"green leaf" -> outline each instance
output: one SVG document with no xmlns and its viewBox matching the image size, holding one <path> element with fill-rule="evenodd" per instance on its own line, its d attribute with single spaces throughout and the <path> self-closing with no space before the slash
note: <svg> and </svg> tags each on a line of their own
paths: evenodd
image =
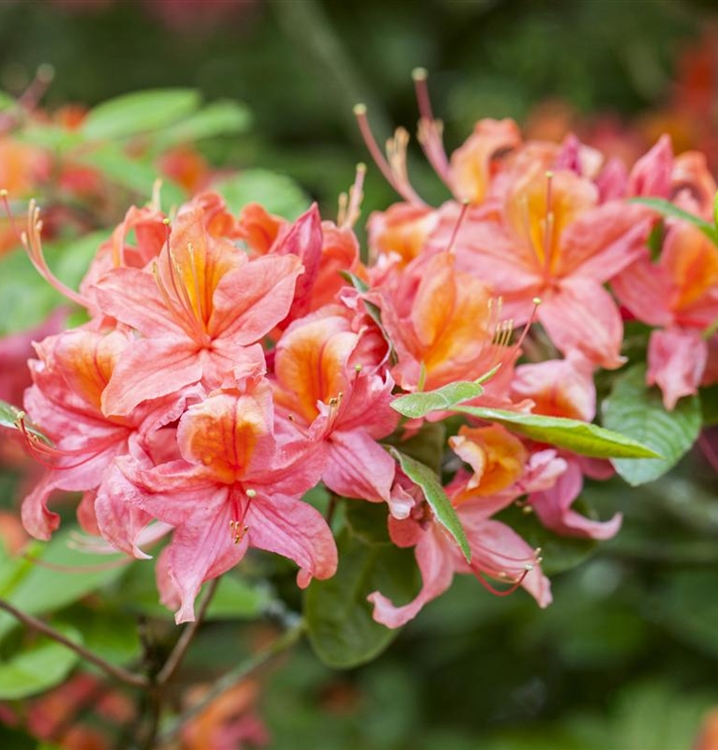
<svg viewBox="0 0 718 750">
<path fill-rule="evenodd" d="M 457 406 L 454 410 L 490 422 L 500 424 L 513 431 L 536 441 L 553 445 L 587 456 L 601 458 L 653 458 L 660 456 L 654 450 L 632 438 L 594 424 L 571 419 L 513 412 L 504 410 L 469 406 Z"/>
<path fill-rule="evenodd" d="M 0 299 L 2 299 L 2 314 L 0 318 L 0 336 L 6 336 L 33 328 L 41 324 L 55 308 L 62 304 L 64 298 L 47 283 L 37 272 L 22 249 L 17 249 L 0 258 Z"/>
<path fill-rule="evenodd" d="M 100 247 L 111 235 L 111 231 L 105 230 L 100 230 L 78 237 L 64 239 L 54 243 L 48 243 L 45 247 L 46 258 L 53 259 L 54 274 L 62 281 L 73 289 L 77 289 L 88 270 L 91 262 L 95 257 Z"/>
<path fill-rule="evenodd" d="M 20 141 L 59 153 L 75 148 L 83 144 L 84 138 L 80 132 L 56 125 L 48 124 L 32 124 L 19 131 L 17 136 Z"/>
<path fill-rule="evenodd" d="M 201 139 L 230 134 L 245 132 L 251 125 L 251 115 L 248 108 L 241 104 L 230 100 L 224 100 L 212 103 L 185 119 L 159 132 L 155 137 L 152 145 L 155 152 L 162 151 L 179 144 L 193 143 Z"/>
<path fill-rule="evenodd" d="M 603 422 L 610 428 L 618 429 L 655 450 L 661 457 L 652 459 L 633 461 L 613 460 L 616 471 L 630 484 L 635 486 L 652 481 L 666 473 L 691 447 L 697 438 L 701 428 L 701 410 L 699 397 L 687 397 L 680 399 L 674 410 L 669 412 L 664 408 L 660 391 L 656 388 L 649 388 L 646 384 L 646 366 L 642 364 L 633 367 L 616 379 L 612 393 L 603 403 Z"/>
<path fill-rule="evenodd" d="M 0 111 L 4 111 L 13 108 L 18 105 L 16 99 L 6 92 L 0 90 Z"/>
<path fill-rule="evenodd" d="M 663 199 L 653 198 L 636 197 L 629 200 L 629 202 L 644 205 L 655 210 L 665 216 L 684 220 L 692 224 L 702 231 L 714 244 L 718 245 L 718 228 L 700 217 L 692 214 Z"/>
<path fill-rule="evenodd" d="M 346 500 L 345 515 L 347 523 L 352 533 L 363 542 L 368 545 L 379 544 L 391 544 L 388 528 L 388 508 L 385 503 L 372 503 L 360 500 Z"/>
<path fill-rule="evenodd" d="M 369 291 L 369 285 L 360 278 L 354 274 L 345 270 L 339 272 L 342 277 L 349 283 L 358 291 L 363 293 Z"/>
<path fill-rule="evenodd" d="M 389 446 L 388 449 L 390 453 L 399 463 L 405 474 L 420 487 L 426 500 L 433 511 L 436 519 L 451 535 L 456 541 L 467 560 L 471 560 L 471 553 L 466 535 L 462 525 L 450 501 L 446 495 L 437 474 L 423 464 Z"/>
<path fill-rule="evenodd" d="M 222 576 L 206 615 L 207 620 L 251 619 L 259 617 L 269 603 L 269 593 L 231 573 Z M 127 573 L 119 583 L 113 598 L 113 604 L 159 619 L 173 620 L 174 612 L 160 603 L 155 574 L 155 565 L 153 561 L 133 561 Z"/>
<path fill-rule="evenodd" d="M 62 614 L 61 621 L 77 629 L 81 635 L 82 642 L 88 650 L 106 661 L 119 665 L 126 664 L 142 656 L 142 648 L 135 617 L 129 613 L 107 606 L 107 600 L 103 598 L 102 605 L 95 608 L 78 604 Z"/>
<path fill-rule="evenodd" d="M 498 366 L 474 381 L 458 381 L 447 385 L 435 390 L 408 394 L 397 398 L 391 403 L 391 407 L 404 416 L 410 418 L 420 418 L 434 411 L 448 410 L 460 403 L 472 400 L 480 396 L 484 390 L 481 386 L 497 372 Z"/>
<path fill-rule="evenodd" d="M 238 212 L 246 205 L 253 202 L 261 203 L 269 212 L 294 220 L 310 206 L 310 199 L 293 179 L 285 175 L 261 169 L 250 169 L 242 172 L 214 185 L 214 189 L 222 195 L 233 212 Z"/>
<path fill-rule="evenodd" d="M 150 162 L 133 157 L 128 154 L 115 143 L 107 143 L 79 157 L 77 161 L 98 169 L 106 179 L 139 195 L 144 198 L 151 197 L 154 184 L 159 175 L 158 171 Z M 180 203 L 184 200 L 185 196 L 183 189 L 163 175 L 161 195 L 163 206 L 169 206 Z"/>
<path fill-rule="evenodd" d="M 367 596 L 374 591 L 380 591 L 396 602 L 408 602 L 415 596 L 417 589 L 417 569 L 412 550 L 399 548 L 391 544 L 366 543 L 346 527 L 338 536 L 339 566 L 337 573 L 331 579 L 320 581 L 315 579 L 306 591 L 304 610 L 309 640 L 319 659 L 331 668 L 350 668 L 371 660 L 384 650 L 398 633 L 398 629 L 390 630 L 372 619 L 373 606 L 367 601 Z"/>
<path fill-rule="evenodd" d="M 225 620 L 252 619 L 260 616 L 269 603 L 270 599 L 268 592 L 233 574 L 229 573 L 222 576 L 206 614 L 206 620 Z"/>
<path fill-rule="evenodd" d="M 0 661 L 0 700 L 15 700 L 42 692 L 62 682 L 69 674 L 79 659 L 76 653 L 60 644 L 46 637 L 40 637 L 31 647 L 13 655 L 8 661 Z M 76 642 L 81 643 L 81 637 L 77 630 L 65 626 L 58 628 L 65 636 Z"/>
<path fill-rule="evenodd" d="M 21 416 L 24 416 L 24 412 L 18 408 L 10 404 L 0 400 L 0 427 L 17 431 L 19 431 L 18 422 Z M 25 421 L 25 427 L 27 431 L 47 444 L 51 444 L 50 439 L 46 436 L 36 427 L 30 421 Z"/>
<path fill-rule="evenodd" d="M 0 596 L 28 614 L 39 615 L 59 609 L 72 603 L 120 576 L 125 570 L 124 562 L 127 558 L 123 555 L 100 555 L 81 552 L 67 545 L 73 532 L 70 528 L 55 534 L 49 543 L 36 543 L 38 561 L 21 559 L 12 561 L 18 570 L 0 590 Z M 6 634 L 16 623 L 7 613 L 0 613 L 0 637 Z"/>
<path fill-rule="evenodd" d="M 190 89 L 155 89 L 132 93 L 111 99 L 98 105 L 90 111 L 82 126 L 82 132 L 88 140 L 112 140 L 131 136 L 169 126 L 192 113 L 199 107 L 201 99 L 197 91 Z"/>
</svg>

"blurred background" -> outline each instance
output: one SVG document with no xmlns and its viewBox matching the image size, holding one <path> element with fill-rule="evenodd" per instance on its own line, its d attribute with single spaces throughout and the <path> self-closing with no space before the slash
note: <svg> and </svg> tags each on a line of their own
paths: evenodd
<svg viewBox="0 0 718 750">
<path fill-rule="evenodd" d="M 530 138 L 562 139 L 569 130 L 605 151 L 632 162 L 664 132 L 672 134 L 675 150 L 700 149 L 718 168 L 718 19 L 711 2 L 591 0 L 417 0 L 413 2 L 277 0 L 3 0 L 0 4 L 0 88 L 15 97 L 28 89 L 40 65 L 50 64 L 55 72 L 40 105 L 49 113 L 70 103 L 90 107 L 117 95 L 148 88 L 186 87 L 198 90 L 206 102 L 228 99 L 240 103 L 245 118 L 239 132 L 197 143 L 195 152 L 213 171 L 267 170 L 290 179 L 259 182 L 257 199 L 290 214 L 309 197 L 318 201 L 325 215 L 334 216 L 338 194 L 353 182 L 355 163 L 368 160 L 352 115 L 353 104 L 364 101 L 380 141 L 398 124 L 413 130 L 418 117 L 410 71 L 418 65 L 427 69 L 435 114 L 445 121 L 447 150 L 460 146 L 480 117 L 514 117 Z M 242 747 L 260 745 L 278 749 L 565 750 L 715 750 L 718 745 L 718 512 L 716 471 L 698 450 L 664 481 L 630 492 L 619 480 L 586 491 L 604 518 L 621 509 L 626 519 L 619 537 L 594 551 L 579 547 L 566 567 L 586 556 L 585 562 L 554 577 L 554 605 L 542 612 L 521 592 L 504 600 L 491 596 L 472 579 L 457 580 L 450 592 L 427 607 L 374 663 L 347 672 L 330 671 L 304 645 L 253 681 L 227 710 L 261 722 L 241 737 Z M 265 625 L 219 622 L 202 631 L 191 667 L 201 670 L 247 651 L 266 637 Z M 415 150 L 409 163 L 413 181 L 430 202 L 442 201 L 446 193 Z M 364 215 L 397 199 L 371 165 L 365 189 Z M 17 480 L 10 465 L 2 475 L 3 503 L 11 506 Z M 10 314 L 6 302 L 0 302 L 0 319 Z M 110 713 L 106 725 L 121 721 Z"/>
</svg>

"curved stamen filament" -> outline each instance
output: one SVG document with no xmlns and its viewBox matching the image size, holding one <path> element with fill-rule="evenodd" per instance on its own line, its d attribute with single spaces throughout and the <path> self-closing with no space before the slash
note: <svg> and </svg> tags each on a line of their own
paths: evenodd
<svg viewBox="0 0 718 750">
<path fill-rule="evenodd" d="M 496 596 L 503 597 L 513 594 L 522 584 L 528 574 L 534 568 L 531 566 L 527 566 L 519 577 L 520 578 L 514 580 L 510 588 L 503 590 L 496 589 L 483 575 L 480 571 L 475 571 L 475 574 L 480 583 L 492 594 Z"/>
<path fill-rule="evenodd" d="M 403 197 L 407 202 L 424 206 L 426 205 L 409 184 L 406 166 L 406 145 L 408 141 L 408 133 L 402 128 L 397 129 L 394 138 L 387 141 L 387 160 L 379 147 L 368 123 L 367 110 L 365 104 L 357 104 L 353 109 L 364 141 L 373 159 L 387 181 L 399 195 Z"/>
<path fill-rule="evenodd" d="M 237 545 L 241 543 L 249 529 L 245 522 L 246 516 L 253 500 L 257 494 L 256 490 L 249 488 L 243 492 L 248 500 L 243 512 L 241 508 L 241 501 L 237 499 L 235 492 L 232 492 L 232 496 L 230 501 L 232 505 L 232 517 L 229 522 L 230 531 L 234 544 Z"/>
<path fill-rule="evenodd" d="M 35 201 L 31 199 L 28 209 L 28 222 L 27 231 L 18 232 L 7 200 L 7 191 L 3 189 L 0 193 L 4 207 L 11 222 L 13 229 L 19 236 L 20 241 L 25 249 L 30 260 L 37 271 L 50 285 L 70 300 L 87 309 L 91 306 L 89 300 L 79 293 L 68 287 L 55 276 L 49 268 L 45 259 L 42 246 L 41 233 L 43 225 L 40 219 L 40 210 Z"/>
<path fill-rule="evenodd" d="M 461 209 L 445 252 L 449 254 L 453 252 L 453 247 L 456 241 L 460 228 L 467 213 L 469 205 L 469 200 L 463 200 Z"/>
<path fill-rule="evenodd" d="M 412 73 L 420 116 L 417 136 L 423 151 L 436 173 L 449 189 L 453 191 L 451 183 L 449 161 L 443 143 L 443 122 L 434 118 L 429 95 L 427 82 L 428 76 L 427 71 L 423 68 L 416 68 Z"/>
<path fill-rule="evenodd" d="M 25 445 L 30 455 L 42 465 L 51 470 L 68 470 L 76 468 L 85 464 L 98 456 L 108 448 L 118 443 L 117 436 L 112 437 L 90 443 L 82 448 L 70 449 L 61 449 L 47 444 L 29 431 L 25 422 L 24 417 L 20 417 L 16 423 L 23 436 Z M 74 463 L 61 465 L 50 463 L 51 458 L 57 460 L 70 459 L 79 456 L 79 460 Z"/>
<path fill-rule="evenodd" d="M 363 198 L 363 185 L 366 172 L 366 166 L 363 162 L 356 165 L 355 181 L 348 191 L 348 198 L 346 193 L 342 193 L 339 198 L 339 209 L 337 217 L 337 227 L 342 228 L 351 229 L 360 217 L 360 209 Z"/>
</svg>

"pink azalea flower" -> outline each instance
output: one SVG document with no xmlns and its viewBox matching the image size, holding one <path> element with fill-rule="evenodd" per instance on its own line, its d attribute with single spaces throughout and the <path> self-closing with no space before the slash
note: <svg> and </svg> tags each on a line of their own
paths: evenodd
<svg viewBox="0 0 718 750">
<path fill-rule="evenodd" d="M 618 308 L 602 284 L 630 264 L 643 247 L 651 224 L 645 208 L 614 201 L 599 205 L 599 191 L 591 181 L 567 169 L 549 174 L 541 161 L 536 161 L 515 177 L 495 221 L 469 211 L 455 236 L 454 247 L 459 270 L 473 274 L 491 286 L 494 294 L 502 297 L 506 314 L 519 326 L 528 320 L 536 297 L 542 300 L 537 316 L 556 346 L 565 354 L 576 349 L 596 364 L 613 369 L 623 362 L 620 353 L 623 331 Z M 445 219 L 430 241 L 430 248 L 446 248 L 456 228 L 456 208 L 448 205 Z"/>
<path fill-rule="evenodd" d="M 164 603 L 180 607 L 175 617 L 178 623 L 194 619 L 193 602 L 203 582 L 220 575 L 239 562 L 250 546 L 272 551 L 294 560 L 300 567 L 297 583 L 304 588 L 314 576 L 327 579 L 336 571 L 337 553 L 331 532 L 320 513 L 298 498 L 317 483 L 324 462 L 314 443 L 303 438 L 292 441 L 275 434 L 271 386 L 265 379 L 247 383 L 242 390 L 219 390 L 187 410 L 178 423 L 177 436 L 181 459 L 156 466 L 129 456 L 118 460 L 113 479 L 98 504 L 123 507 L 128 503 L 175 528 L 170 545 L 164 549 L 158 563 L 158 578 Z M 133 546 L 127 530 L 118 525 L 108 530 L 123 549 Z M 98 510 L 98 517 L 112 517 L 112 507 Z"/>
<path fill-rule="evenodd" d="M 198 382 L 210 389 L 221 385 L 226 375 L 234 369 L 246 373 L 262 370 L 264 359 L 259 341 L 286 316 L 292 303 L 295 285 L 302 268 L 296 256 L 269 256 L 251 261 L 229 242 L 211 237 L 204 228 L 202 210 L 197 207 L 178 216 L 168 242 L 153 267 L 153 272 L 127 267 L 112 269 L 96 283 L 95 292 L 102 311 L 137 330 L 143 336 L 131 344 L 123 354 L 103 395 L 103 409 L 107 415 L 127 415 L 143 401 L 176 392 Z"/>
<path fill-rule="evenodd" d="M 512 592 L 519 586 L 525 588 L 543 608 L 551 603 L 550 582 L 541 572 L 536 552 L 509 527 L 489 517 L 507 503 L 503 498 L 497 503 L 488 497 L 457 504 L 456 510 L 468 539 L 472 557 L 468 564 L 456 543 L 434 519 L 425 503 L 417 503 L 407 520 L 388 519 L 391 540 L 399 547 L 415 547 L 415 557 L 422 576 L 423 585 L 417 597 L 408 604 L 397 606 L 379 592 L 374 592 L 367 598 L 374 606 L 373 619 L 391 628 L 400 627 L 415 617 L 424 606 L 449 588 L 455 574 L 473 574 L 484 586 L 501 595 Z M 486 576 L 510 584 L 510 588 L 500 593 L 486 580 Z"/>
<path fill-rule="evenodd" d="M 321 478 L 331 490 L 343 496 L 378 501 L 388 501 L 394 477 L 394 461 L 376 441 L 392 432 L 398 421 L 398 415 L 390 406 L 393 383 L 391 377 L 377 372 L 378 362 L 371 360 L 363 343 L 366 329 L 356 330 L 352 316 L 346 308 L 329 306 L 290 325 L 277 345 L 274 365 L 276 402 L 294 422 L 309 430 L 314 438 L 322 441 L 326 454 L 326 464 Z"/>
<path fill-rule="evenodd" d="M 40 359 L 30 362 L 34 385 L 26 392 L 25 405 L 28 415 L 55 443 L 50 447 L 27 432 L 26 437 L 30 452 L 49 468 L 46 475 L 22 503 L 22 518 L 26 529 L 36 538 L 47 540 L 59 524 L 59 516 L 47 508 L 48 497 L 56 490 L 79 491 L 86 493 L 78 511 L 81 524 L 92 533 L 97 532 L 94 504 L 95 493 L 104 482 L 114 458 L 127 452 L 130 441 L 136 439 L 145 440 L 163 426 L 177 419 L 191 394 L 175 395 L 147 404 L 127 417 L 106 418 L 100 407 L 101 396 L 123 351 L 128 345 L 130 336 L 116 331 L 106 335 L 86 328 L 69 331 L 47 338 L 36 346 Z M 132 521 L 144 526 L 149 518 L 143 522 L 133 517 Z"/>
<path fill-rule="evenodd" d="M 516 377 L 512 385 L 513 396 L 530 399 L 534 402 L 533 413 L 590 421 L 595 417 L 596 396 L 591 363 L 580 357 L 575 356 L 566 360 L 550 361 L 516 367 Z M 614 472 L 606 461 L 590 461 L 562 450 L 560 455 L 564 462 L 564 470 L 546 487 L 534 487 L 528 497 L 528 502 L 544 526 L 559 534 L 607 540 L 615 535 L 621 527 L 622 516 L 619 512 L 606 522 L 589 519 L 573 510 L 572 506 L 582 491 L 584 474 L 606 478 Z"/>
</svg>

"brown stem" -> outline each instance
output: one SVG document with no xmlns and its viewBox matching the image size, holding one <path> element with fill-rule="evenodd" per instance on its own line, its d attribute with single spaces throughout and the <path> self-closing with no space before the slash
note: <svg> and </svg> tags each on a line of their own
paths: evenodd
<svg viewBox="0 0 718 750">
<path fill-rule="evenodd" d="M 235 669 L 229 672 L 218 680 L 202 700 L 190 707 L 173 722 L 167 728 L 159 737 L 159 746 L 175 737 L 185 725 L 199 714 L 211 703 L 225 692 L 233 687 L 270 661 L 276 656 L 294 645 L 304 633 L 305 623 L 301 620 L 292 627 L 286 631 L 269 646 L 253 655 Z"/>
<path fill-rule="evenodd" d="M 93 664 L 116 679 L 134 687 L 147 687 L 149 682 L 144 676 L 134 674 L 110 663 L 69 639 L 46 623 L 34 617 L 19 610 L 4 600 L 0 599 L 0 609 L 4 610 L 29 627 L 45 635 L 73 651 L 83 659 Z"/>
<path fill-rule="evenodd" d="M 158 685 L 163 685 L 167 683 L 176 671 L 185 655 L 193 639 L 199 628 L 201 623 L 219 583 L 220 578 L 215 578 L 209 582 L 208 586 L 198 611 L 195 621 L 190 623 L 186 626 L 166 662 L 156 677 L 156 681 Z"/>
</svg>

